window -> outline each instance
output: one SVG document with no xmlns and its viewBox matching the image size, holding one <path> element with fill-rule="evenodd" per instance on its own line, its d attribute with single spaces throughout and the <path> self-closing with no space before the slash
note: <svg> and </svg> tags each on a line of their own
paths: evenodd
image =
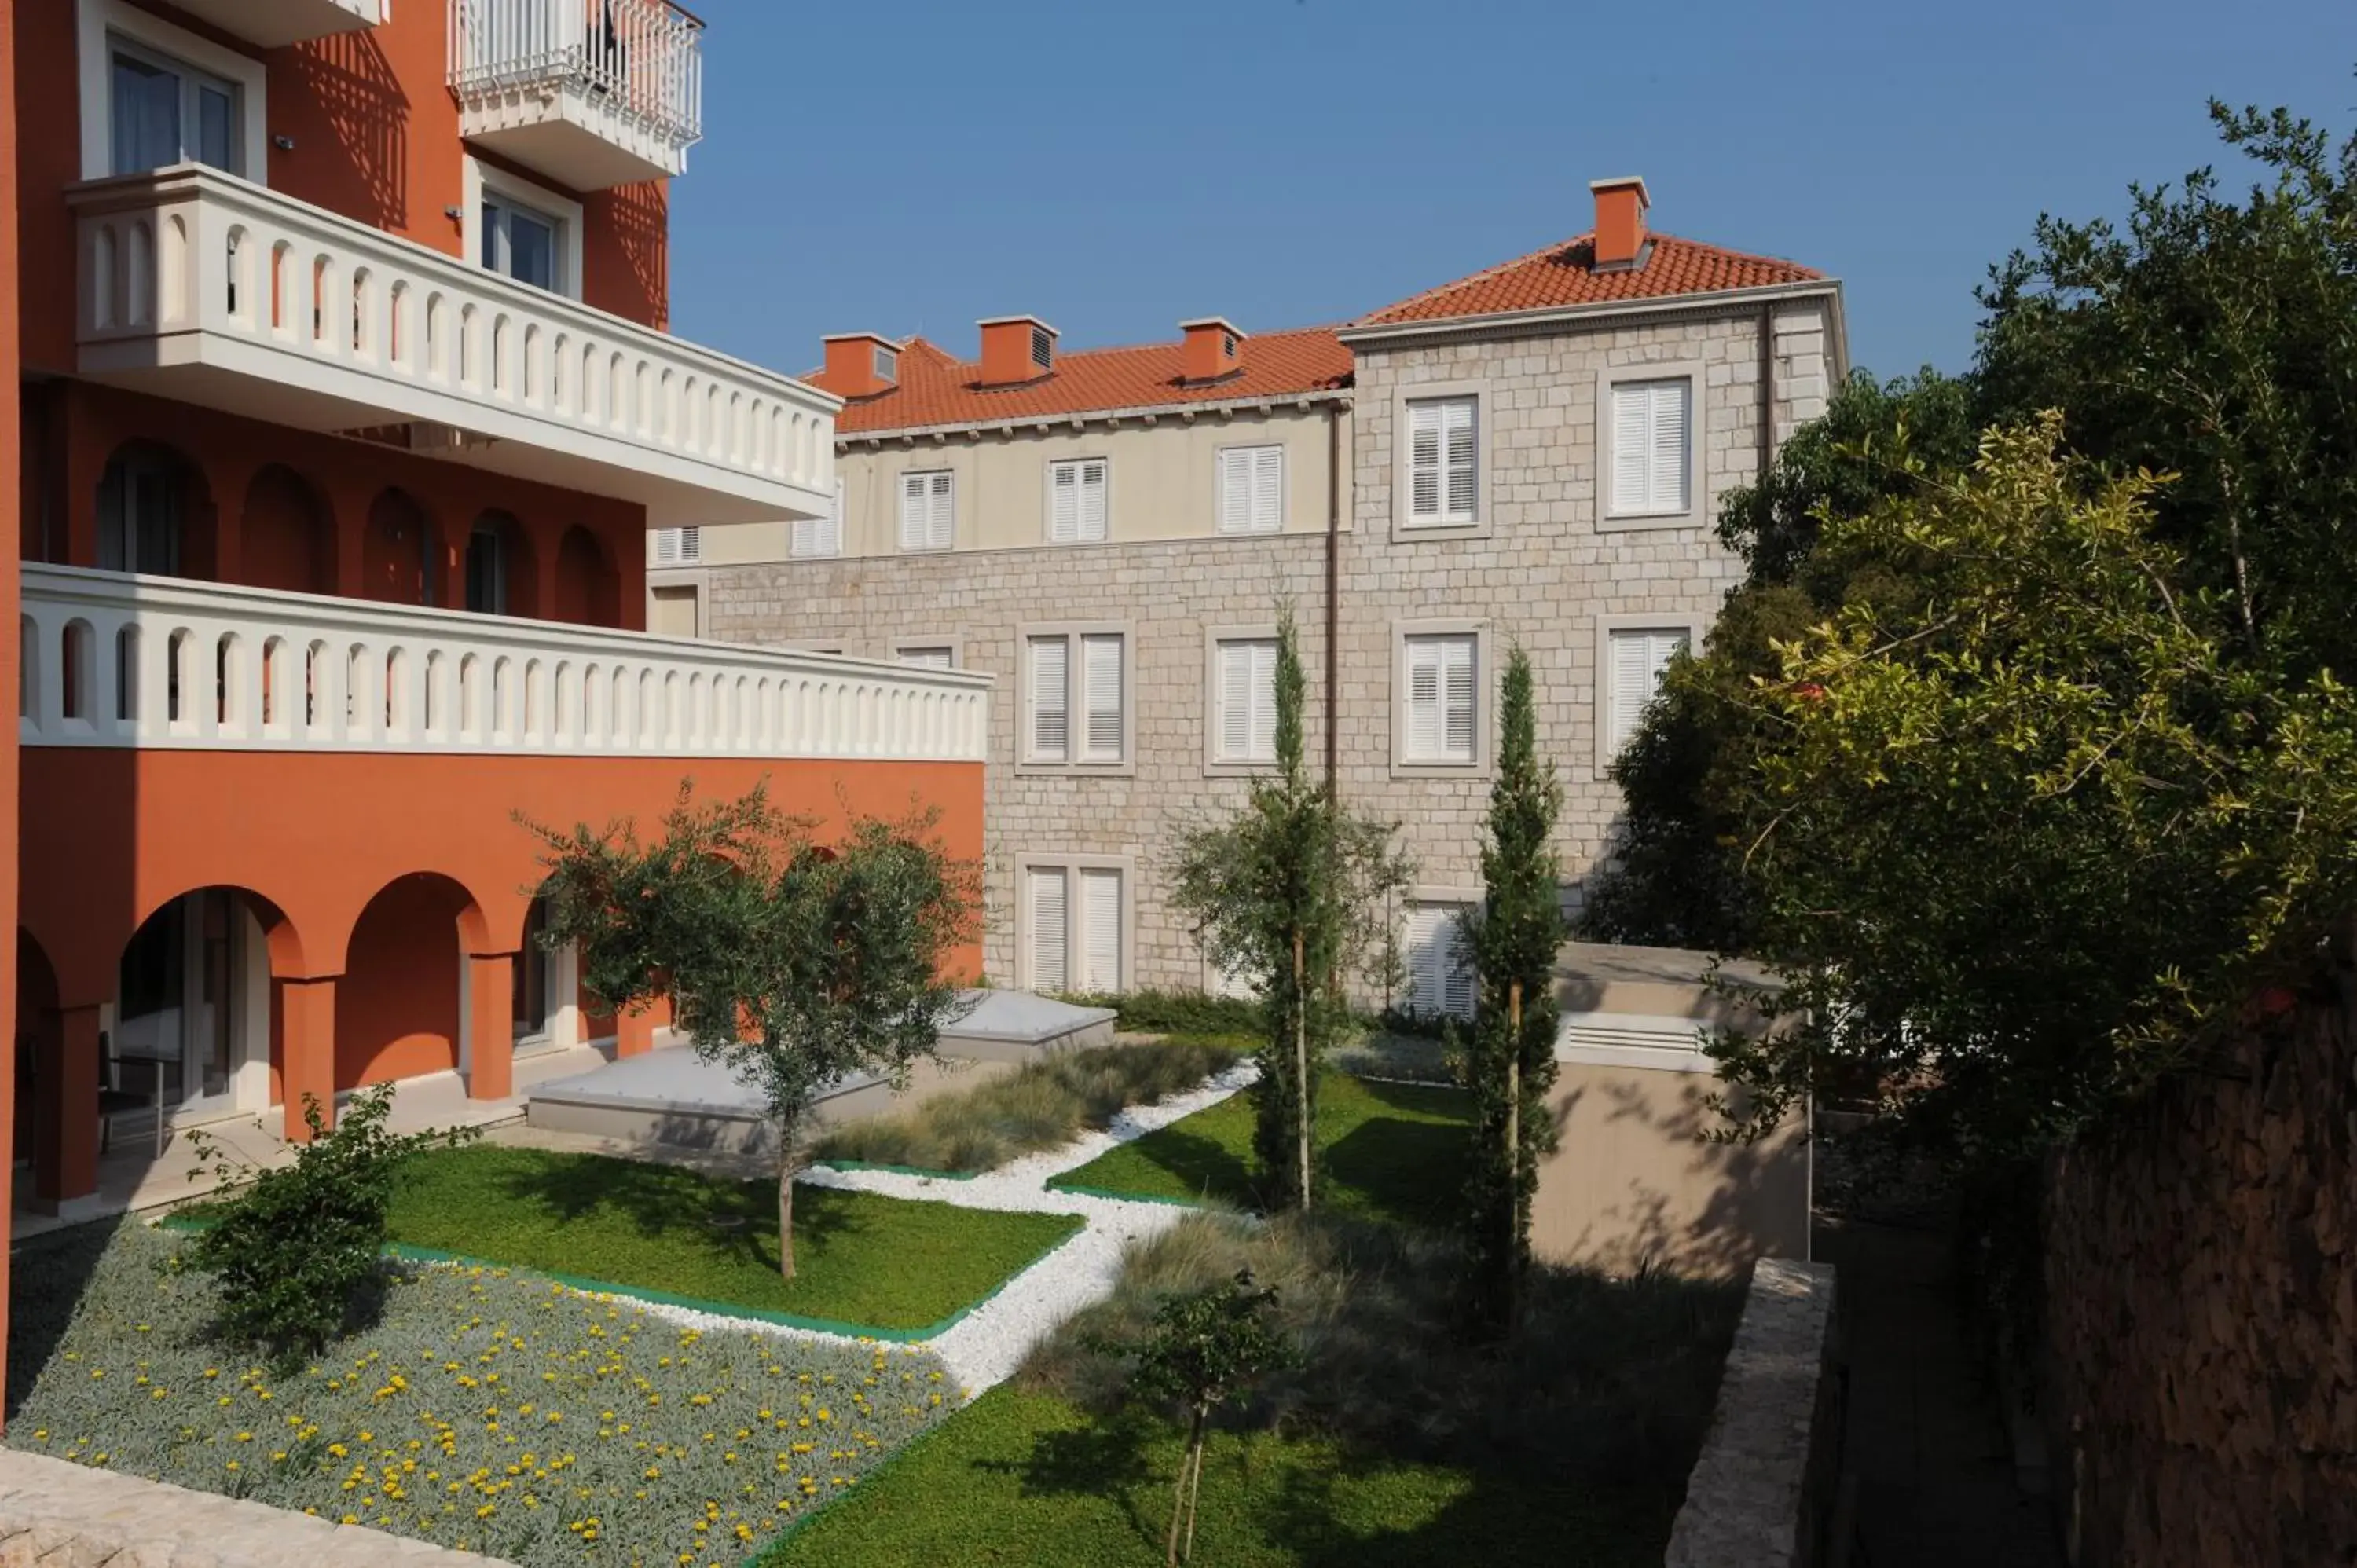
<svg viewBox="0 0 2357 1568">
<path fill-rule="evenodd" d="M 1024 953 L 1028 988 L 1036 992 L 1116 992 L 1125 988 L 1126 872 L 1118 865 L 1027 864 L 1024 868 Z"/>
<path fill-rule="evenodd" d="M 560 263 L 563 220 L 504 197 L 485 196 L 480 205 L 481 263 L 485 268 L 542 289 L 564 293 L 567 285 Z"/>
<path fill-rule="evenodd" d="M 898 661 L 903 664 L 924 668 L 949 670 L 956 668 L 956 651 L 953 645 L 901 645 L 897 651 Z"/>
<path fill-rule="evenodd" d="M 1219 530 L 1224 533 L 1262 533 L 1277 532 L 1281 528 L 1284 499 L 1285 453 L 1281 445 L 1223 448 L 1219 454 Z"/>
<path fill-rule="evenodd" d="M 833 504 L 823 516 L 794 519 L 791 524 L 790 555 L 796 558 L 830 557 L 841 554 L 845 482 L 840 477 L 836 480 Z"/>
<path fill-rule="evenodd" d="M 1473 1010 L 1476 983 L 1462 922 L 1469 906 L 1457 903 L 1424 902 L 1408 906 L 1404 959 L 1409 983 L 1408 1007 L 1418 1015 L 1469 1017 Z"/>
<path fill-rule="evenodd" d="M 874 349 L 872 365 L 874 377 L 879 381 L 893 381 L 897 374 L 897 350 L 878 345 Z"/>
<path fill-rule="evenodd" d="M 102 570 L 169 575 L 179 574 L 184 500 L 183 469 L 166 456 L 124 455 L 111 461 L 102 478 L 99 498 L 98 567 Z"/>
<path fill-rule="evenodd" d="M 653 532 L 653 564 L 659 566 L 691 564 L 700 561 L 700 526 L 659 528 Z"/>
<path fill-rule="evenodd" d="M 1221 640 L 1215 650 L 1215 723 L 1214 760 L 1224 763 L 1266 763 L 1275 761 L 1276 639 L 1254 638 Z"/>
<path fill-rule="evenodd" d="M 1060 460 L 1049 465 L 1048 537 L 1050 542 L 1062 543 L 1104 541 L 1107 537 L 1107 508 L 1108 464 L 1104 459 Z"/>
<path fill-rule="evenodd" d="M 1408 402 L 1410 523 L 1415 526 L 1469 525 L 1478 520 L 1477 400 L 1469 395 Z"/>
<path fill-rule="evenodd" d="M 1609 684 L 1606 763 L 1616 757 L 1635 732 L 1645 709 L 1659 690 L 1662 676 L 1673 659 L 1690 646 L 1691 633 L 1685 627 L 1616 629 L 1609 631 Z"/>
<path fill-rule="evenodd" d="M 231 173 L 242 172 L 240 90 L 236 84 L 116 36 L 109 35 L 110 171 L 115 174 L 140 173 L 186 161 L 200 162 Z"/>
<path fill-rule="evenodd" d="M 1418 764 L 1472 765 L 1478 761 L 1476 635 L 1470 632 L 1410 636 L 1405 639 L 1405 734 L 1402 760 Z"/>
<path fill-rule="evenodd" d="M 904 551 L 946 550 L 952 546 L 953 536 L 953 474 L 948 470 L 903 473 L 900 478 L 899 548 Z"/>
<path fill-rule="evenodd" d="M 1611 443 L 1609 510 L 1615 516 L 1683 515 L 1692 510 L 1690 418 L 1693 381 L 1687 377 L 1613 383 L 1610 395 Z"/>
<path fill-rule="evenodd" d="M 1118 765 L 1127 757 L 1126 631 L 1058 631 L 1027 636 L 1026 714 L 1022 761 L 1028 764 Z"/>
<path fill-rule="evenodd" d="M 508 603 L 508 562 L 505 538 L 497 524 L 479 523 L 470 531 L 465 559 L 465 606 L 472 613 L 505 615 Z"/>
</svg>

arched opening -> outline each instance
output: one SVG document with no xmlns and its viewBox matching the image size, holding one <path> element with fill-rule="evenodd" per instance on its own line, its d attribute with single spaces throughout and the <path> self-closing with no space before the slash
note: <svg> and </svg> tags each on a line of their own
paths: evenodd
<svg viewBox="0 0 2357 1568">
<path fill-rule="evenodd" d="M 97 567 L 102 570 L 195 577 L 210 576 L 214 562 L 210 499 L 199 469 L 175 450 L 152 442 L 133 442 L 116 450 L 102 473 L 98 493 Z"/>
<path fill-rule="evenodd" d="M 119 956 L 113 998 L 102 1011 L 100 1106 L 102 1147 L 124 1139 L 156 1135 L 159 1116 L 168 1125 L 261 1111 L 272 1099 L 273 1043 L 280 1028 L 272 983 L 272 937 L 291 940 L 282 911 L 247 889 L 215 885 L 167 899 L 142 922 Z"/>
<path fill-rule="evenodd" d="M 477 613 L 529 617 L 537 616 L 537 572 L 528 536 L 519 521 L 508 512 L 492 509 L 478 517 L 469 532 L 465 565 L 465 608 Z"/>
<path fill-rule="evenodd" d="M 261 468 L 249 487 L 242 514 L 239 575 L 250 585 L 296 592 L 333 594 L 336 586 L 334 527 L 329 510 L 314 489 L 290 468 L 275 464 Z"/>
<path fill-rule="evenodd" d="M 344 972 L 336 997 L 335 1085 L 339 1090 L 457 1069 L 462 1015 L 461 968 L 467 952 L 460 940 L 462 920 L 481 918 L 472 896 L 457 882 L 437 874 L 421 873 L 400 877 L 381 889 L 364 908 L 350 937 Z"/>
<path fill-rule="evenodd" d="M 545 945 L 548 912 L 544 891 L 529 903 L 516 956 L 512 986 L 513 1048 L 516 1058 L 565 1051 L 612 1032 L 612 1020 L 592 1018 L 587 997 L 582 993 L 576 951 L 569 943 L 553 950 Z"/>
<path fill-rule="evenodd" d="M 430 515 L 414 499 L 399 489 L 386 489 L 371 505 L 363 550 L 363 597 L 389 604 L 429 606 L 436 602 L 435 583 L 438 555 L 436 532 Z"/>
<path fill-rule="evenodd" d="M 577 524 L 567 528 L 557 553 L 554 618 L 568 623 L 608 627 L 620 627 L 618 575 L 605 550 L 588 530 Z"/>
</svg>

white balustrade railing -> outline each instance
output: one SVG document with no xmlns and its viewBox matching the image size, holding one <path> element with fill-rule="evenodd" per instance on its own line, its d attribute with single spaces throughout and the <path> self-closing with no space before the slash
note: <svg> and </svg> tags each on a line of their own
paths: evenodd
<svg viewBox="0 0 2357 1568">
<path fill-rule="evenodd" d="M 463 102 L 481 93 L 542 87 L 577 88 L 594 95 L 683 148 L 701 136 L 701 22 L 665 0 L 453 0 L 448 8 L 449 86 Z"/>
<path fill-rule="evenodd" d="M 834 400 L 800 382 L 625 320 L 210 168 L 185 164 L 159 172 L 86 182 L 69 196 L 78 211 L 81 279 L 78 332 L 86 371 L 116 369 L 104 351 L 117 345 L 146 355 L 191 334 L 294 358 L 255 369 L 255 373 L 345 402 L 383 408 L 503 440 L 564 439 L 568 451 L 589 439 L 746 479 L 833 494 Z"/>
<path fill-rule="evenodd" d="M 21 628 L 20 741 L 29 746 L 981 761 L 985 756 L 988 677 L 956 671 L 71 567 L 25 565 Z"/>
</svg>

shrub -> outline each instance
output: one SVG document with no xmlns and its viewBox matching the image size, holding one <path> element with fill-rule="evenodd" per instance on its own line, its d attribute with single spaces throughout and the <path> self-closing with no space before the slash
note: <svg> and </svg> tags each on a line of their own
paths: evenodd
<svg viewBox="0 0 2357 1568">
<path fill-rule="evenodd" d="M 1648 1273 L 1626 1281 L 1542 1264 L 1530 1273 L 1522 1320 L 1504 1341 L 1477 1348 L 1459 1337 L 1465 1249 L 1447 1233 L 1318 1214 L 1280 1216 L 1260 1226 L 1197 1215 L 1129 1251 L 1115 1294 L 1080 1315 L 1034 1351 L 1019 1376 L 1026 1385 L 1105 1412 L 1125 1397 L 1125 1364 L 1104 1347 L 1137 1339 L 1163 1297 L 1223 1284 L 1242 1270 L 1280 1293 L 1275 1320 L 1297 1343 L 1301 1358 L 1230 1406 L 1226 1421 L 1241 1426 L 1314 1432 L 1399 1458 L 1503 1469 L 1579 1487 L 1609 1489 L 1652 1508 L 1674 1507 L 1708 1423 L 1743 1296 L 1742 1287 Z"/>
<path fill-rule="evenodd" d="M 1020 1155 L 1063 1144 L 1085 1128 L 1103 1128 L 1125 1107 L 1159 1101 L 1234 1064 L 1238 1052 L 1216 1040 L 1178 1037 L 1156 1043 L 1125 1044 L 1055 1055 L 956 1094 L 940 1096 L 903 1112 L 846 1124 L 827 1133 L 814 1151 L 821 1160 L 848 1160 L 956 1173 L 987 1170 Z"/>
<path fill-rule="evenodd" d="M 189 1249 L 189 1262 L 218 1278 L 221 1288 L 218 1331 L 231 1345 L 257 1348 L 283 1362 L 314 1355 L 370 1308 L 382 1280 L 390 1207 L 408 1159 L 428 1146 L 458 1144 L 478 1135 L 472 1128 L 396 1136 L 385 1131 L 394 1090 L 383 1084 L 354 1095 L 332 1132 L 315 1096 L 303 1101 L 311 1141 L 297 1146 L 291 1165 L 256 1168 L 235 1160 L 199 1131 L 188 1135 L 200 1161 L 212 1157 L 215 1174 L 225 1183 L 251 1177 L 250 1186 L 210 1210 L 210 1222 Z"/>
<path fill-rule="evenodd" d="M 1223 996 L 1209 993 L 1147 989 L 1125 993 L 1070 993 L 1060 999 L 1080 1005 L 1113 1008 L 1116 1013 L 1116 1027 L 1125 1032 L 1178 1035 L 1232 1036 L 1256 1040 L 1265 1032 L 1264 1011 L 1257 999 Z"/>
</svg>

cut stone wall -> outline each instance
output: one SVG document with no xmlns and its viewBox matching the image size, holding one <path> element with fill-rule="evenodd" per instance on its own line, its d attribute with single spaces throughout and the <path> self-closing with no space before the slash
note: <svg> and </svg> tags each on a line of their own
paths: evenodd
<svg viewBox="0 0 2357 1568">
<path fill-rule="evenodd" d="M 35 1455 L 0 1449 L 0 1568 L 491 1568 L 496 1560 L 358 1527 Z"/>
<path fill-rule="evenodd" d="M 1726 1365 L 1712 1426 L 1693 1470 L 1664 1560 L 1664 1568 L 1808 1568 L 1817 1561 L 1820 1528 L 1839 1450 L 1839 1380 L 1835 1369 L 1835 1279 L 1832 1266 L 1767 1258 L 1755 1264 L 1749 1294 Z"/>
<path fill-rule="evenodd" d="M 2048 1436 L 2075 1563 L 2104 1568 L 2357 1563 L 2357 976 L 2344 972 L 2323 993 L 2238 1039 L 2216 1071 L 2169 1079 L 2115 1125 L 2056 1161 L 2047 1207 Z"/>
</svg>

